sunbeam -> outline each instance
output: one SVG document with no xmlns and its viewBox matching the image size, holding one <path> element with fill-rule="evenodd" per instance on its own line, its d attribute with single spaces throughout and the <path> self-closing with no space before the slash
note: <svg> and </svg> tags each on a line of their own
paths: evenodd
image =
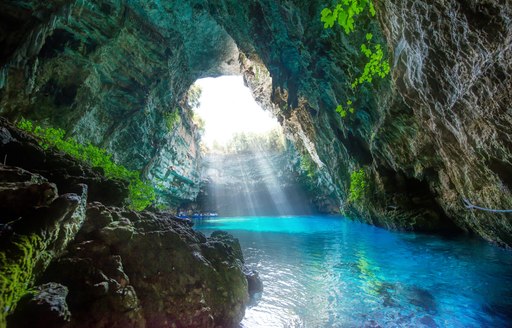
<svg viewBox="0 0 512 328">
<path fill-rule="evenodd" d="M 271 115 L 256 104 L 248 88 L 243 85 L 243 79 L 239 76 L 200 80 L 195 84 L 201 87 L 201 95 L 196 112 L 204 122 L 204 132 L 202 139 L 205 156 L 204 176 L 208 182 L 205 188 L 206 195 L 202 210 L 206 212 L 216 212 L 223 216 L 246 216 L 269 215 L 279 216 L 310 213 L 305 198 L 301 198 L 300 187 L 296 186 L 291 172 L 287 171 L 287 157 L 285 143 L 281 127 Z"/>
</svg>

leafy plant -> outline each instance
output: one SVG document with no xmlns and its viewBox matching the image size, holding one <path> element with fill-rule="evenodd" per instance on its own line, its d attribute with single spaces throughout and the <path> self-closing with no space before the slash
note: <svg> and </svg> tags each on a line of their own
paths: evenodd
<svg viewBox="0 0 512 328">
<path fill-rule="evenodd" d="M 202 94 L 202 90 L 200 86 L 201 85 L 195 84 L 190 87 L 190 88 L 187 93 L 187 103 L 188 105 L 191 109 L 199 107 L 200 103 L 200 99 Z"/>
<path fill-rule="evenodd" d="M 166 113 L 165 112 L 164 117 L 166 124 L 166 126 L 168 130 L 168 132 L 172 132 L 177 125 L 181 122 L 181 116 L 180 116 L 178 108 L 177 108 L 171 113 Z"/>
<path fill-rule="evenodd" d="M 374 17 L 376 13 L 372 0 L 341 0 L 333 9 L 329 8 L 324 8 L 321 13 L 321 20 L 324 24 L 324 29 L 332 28 L 336 22 L 341 26 L 347 35 L 348 35 L 356 30 L 357 17 L 363 14 L 367 11 L 370 17 Z M 384 78 L 390 73 L 390 66 L 384 54 L 382 45 L 372 42 L 373 38 L 373 33 L 366 33 L 365 37 L 366 41 L 360 45 L 361 52 L 366 59 L 366 63 L 363 69 L 361 76 L 355 79 L 351 84 L 351 88 L 355 91 L 356 87 L 366 82 L 371 84 L 376 77 Z M 358 100 L 355 98 L 346 100 L 345 106 L 340 104 L 336 107 L 336 111 L 343 119 L 349 114 L 355 113 L 354 103 Z"/>
<path fill-rule="evenodd" d="M 130 208 L 137 210 L 143 210 L 153 202 L 156 198 L 155 191 L 151 184 L 141 181 L 139 172 L 129 170 L 123 166 L 115 163 L 108 152 L 89 143 L 85 145 L 81 144 L 73 138 L 65 138 L 65 131 L 61 129 L 51 128 L 53 127 L 43 128 L 26 119 L 22 119 L 17 124 L 18 128 L 31 133 L 38 137 L 40 145 L 45 149 L 52 147 L 68 154 L 78 160 L 87 163 L 93 167 L 98 167 L 102 168 L 106 177 L 125 180 L 129 182 L 129 190 Z"/>
<path fill-rule="evenodd" d="M 316 166 L 312 159 L 306 154 L 302 155 L 301 154 L 300 166 L 301 170 L 305 171 L 307 174 L 308 178 L 312 179 L 315 176 Z"/>
<path fill-rule="evenodd" d="M 360 14 L 364 12 L 367 7 L 371 16 L 373 16 L 376 14 L 375 9 L 371 0 L 343 0 L 336 5 L 334 9 L 324 8 L 321 13 L 321 21 L 324 22 L 324 28 L 332 28 L 337 20 L 338 23 L 344 30 L 347 35 L 354 31 L 355 27 L 355 17 Z"/>
<path fill-rule="evenodd" d="M 374 77 L 378 76 L 379 77 L 384 78 L 388 75 L 390 71 L 390 67 L 389 62 L 385 59 L 384 54 L 382 48 L 380 44 L 372 44 L 371 41 L 373 37 L 372 33 L 367 33 L 366 36 L 367 44 L 361 44 L 361 52 L 369 59 L 365 66 L 362 75 L 358 78 L 352 83 L 352 88 L 355 88 L 356 86 L 365 82 L 372 83 Z"/>
<path fill-rule="evenodd" d="M 366 192 L 368 184 L 366 175 L 365 171 L 361 167 L 361 169 L 352 172 L 350 178 L 349 201 L 356 202 L 362 198 Z"/>
<path fill-rule="evenodd" d="M 341 106 L 343 105 L 338 105 L 336 108 L 336 112 L 339 113 L 342 118 L 344 118 L 347 116 L 347 112 L 351 113 L 352 115 L 355 111 L 355 110 L 353 106 L 353 102 L 351 100 L 347 100 L 346 105 L 346 107 Z"/>
<path fill-rule="evenodd" d="M 205 129 L 205 124 L 206 124 L 204 120 L 201 116 L 194 112 L 192 120 L 197 129 L 201 134 L 204 133 Z"/>
<path fill-rule="evenodd" d="M 280 152 L 285 150 L 285 143 L 284 136 L 280 129 L 274 129 L 265 133 L 247 133 L 243 132 L 239 133 L 235 133 L 227 143 L 225 147 L 221 145 L 215 146 L 218 148 L 224 148 L 222 152 L 231 153 L 241 153 L 255 151 L 260 151 L 262 150 L 272 152 Z"/>
</svg>

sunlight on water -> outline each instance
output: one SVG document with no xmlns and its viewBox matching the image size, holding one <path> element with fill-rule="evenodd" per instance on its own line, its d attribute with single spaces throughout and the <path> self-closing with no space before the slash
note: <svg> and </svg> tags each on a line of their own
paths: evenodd
<svg viewBox="0 0 512 328">
<path fill-rule="evenodd" d="M 478 240 L 458 239 L 450 240 L 432 236 L 389 232 L 385 230 L 353 222 L 340 217 L 311 216 L 307 217 L 241 217 L 196 221 L 196 229 L 207 234 L 220 229 L 228 231 L 240 239 L 247 266 L 259 271 L 264 284 L 264 292 L 258 303 L 247 310 L 241 327 L 509 327 L 512 319 L 512 253 L 492 246 Z"/>
</svg>

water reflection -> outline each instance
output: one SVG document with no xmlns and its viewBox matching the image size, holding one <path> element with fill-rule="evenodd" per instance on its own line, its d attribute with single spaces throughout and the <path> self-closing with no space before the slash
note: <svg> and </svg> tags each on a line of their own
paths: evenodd
<svg viewBox="0 0 512 328">
<path fill-rule="evenodd" d="M 248 266 L 259 271 L 264 283 L 264 290 L 260 303 L 247 310 L 242 327 L 510 327 L 512 308 L 512 254 L 479 241 L 469 240 L 449 240 L 428 236 L 394 233 L 377 228 L 335 217 L 312 216 L 308 217 L 269 217 L 233 218 L 198 222 L 197 229 L 207 232 L 218 229 L 228 230 L 240 239 Z"/>
</svg>

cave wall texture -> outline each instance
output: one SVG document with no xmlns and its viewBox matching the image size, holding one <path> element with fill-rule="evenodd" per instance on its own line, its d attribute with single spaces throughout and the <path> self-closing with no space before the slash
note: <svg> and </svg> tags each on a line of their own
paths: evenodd
<svg viewBox="0 0 512 328">
<path fill-rule="evenodd" d="M 315 199 L 321 208 L 341 211 L 370 223 L 391 229 L 425 231 L 465 230 L 502 245 L 512 246 L 511 215 L 466 209 L 462 199 L 467 199 L 477 205 L 500 209 L 512 208 L 512 136 L 511 132 L 512 4 L 504 0 L 376 0 L 377 20 L 364 22 L 364 28 L 347 37 L 339 28 L 324 31 L 319 14 L 329 1 L 305 0 L 274 1 L 270 0 L 106 1 L 64 0 L 47 3 L 27 0 L 0 3 L 0 114 L 12 120 L 23 116 L 62 127 L 81 140 L 88 139 L 114 153 L 117 161 L 133 169 L 142 169 L 148 178 L 157 181 L 166 177 L 170 166 L 182 167 L 191 182 L 188 187 L 177 185 L 174 194 L 178 199 L 192 199 L 198 192 L 195 173 L 199 171 L 200 155 L 199 151 L 177 154 L 180 146 L 197 149 L 197 135 L 187 113 L 186 92 L 196 78 L 226 74 L 243 74 L 257 101 L 276 115 L 298 151 L 315 169 L 309 183 L 315 187 Z M 355 115 L 342 120 L 334 109 L 348 94 L 347 86 L 361 65 L 356 39 L 368 31 L 386 43 L 392 69 L 391 77 L 361 89 Z M 360 202 L 347 202 L 351 172 L 363 167 L 368 179 L 368 192 Z M 179 110 L 182 130 L 179 134 L 166 128 L 166 115 Z"/>
<path fill-rule="evenodd" d="M 208 237 L 194 230 L 190 221 L 179 219 L 167 213 L 155 211 L 133 211 L 121 206 L 128 191 L 127 185 L 117 180 L 107 179 L 99 172 L 61 152 L 39 147 L 37 139 L 0 118 L 0 157 L 7 158 L 11 165 L 0 164 L 0 327 L 67 327 L 71 328 L 100 327 L 235 327 L 242 319 L 251 294 L 261 292 L 262 284 L 257 272 L 246 269 L 239 241 L 226 232 L 216 231 Z"/>
</svg>

